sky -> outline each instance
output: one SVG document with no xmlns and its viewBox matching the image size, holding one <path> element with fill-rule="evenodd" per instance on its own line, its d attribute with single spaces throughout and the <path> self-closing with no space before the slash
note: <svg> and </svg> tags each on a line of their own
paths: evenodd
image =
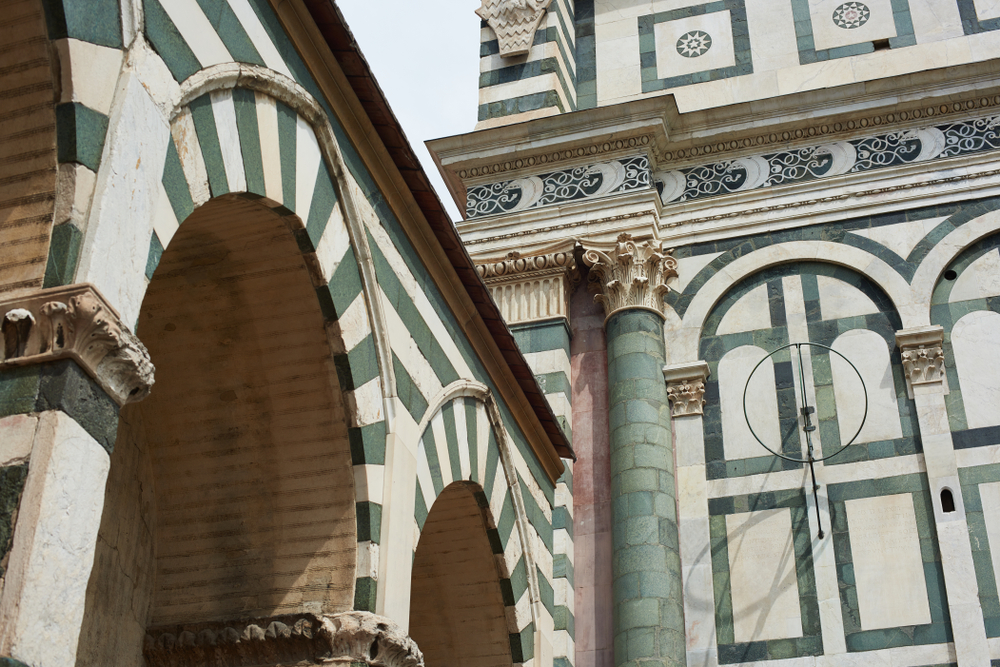
<svg viewBox="0 0 1000 667">
<path fill-rule="evenodd" d="M 453 221 L 462 219 L 424 144 L 426 140 L 471 132 L 477 120 L 479 61 L 480 19 L 474 12 L 480 5 L 479 0 L 335 0 L 345 18 L 391 107 Z"/>
</svg>

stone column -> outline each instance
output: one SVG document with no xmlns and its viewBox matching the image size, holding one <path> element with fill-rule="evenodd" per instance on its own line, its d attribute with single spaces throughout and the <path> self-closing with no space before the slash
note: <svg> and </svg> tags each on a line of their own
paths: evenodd
<svg viewBox="0 0 1000 667">
<path fill-rule="evenodd" d="M 670 425 L 671 411 L 662 372 L 665 361 L 663 302 L 667 279 L 676 275 L 676 261 L 654 241 L 635 242 L 629 234 L 622 234 L 611 251 L 588 250 L 584 257 L 602 288 L 596 300 L 605 306 L 608 359 L 609 415 L 613 527 L 612 540 L 614 657 L 616 666 L 644 664 L 678 667 L 686 664 L 673 452 Z"/>
<path fill-rule="evenodd" d="M 123 404 L 145 398 L 153 382 L 153 368 L 143 344 L 121 324 L 117 313 L 92 286 L 83 284 L 44 290 L 0 303 L 0 330 L 4 339 L 0 357 L 0 469 L 5 481 L 16 477 L 17 489 L 6 488 L 0 514 L 4 536 L 0 556 L 7 557 L 0 596 L 0 656 L 8 656 L 37 667 L 74 665 L 103 506 L 107 476 L 118 423 L 118 410 Z"/>
<path fill-rule="evenodd" d="M 898 331 L 895 340 L 900 349 L 908 391 L 915 402 L 941 557 L 958 667 L 971 667 L 990 664 L 990 651 L 985 632 L 966 515 L 945 400 L 946 393 L 942 326 L 930 326 Z M 945 488 L 953 494 L 955 511 L 943 512 L 941 496 Z"/>
</svg>

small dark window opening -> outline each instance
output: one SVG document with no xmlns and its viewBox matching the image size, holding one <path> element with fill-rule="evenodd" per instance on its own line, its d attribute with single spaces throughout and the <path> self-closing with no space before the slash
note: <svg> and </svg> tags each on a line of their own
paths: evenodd
<svg viewBox="0 0 1000 667">
<path fill-rule="evenodd" d="M 874 40 L 872 43 L 875 51 L 890 50 L 890 44 L 888 39 L 883 39 L 881 40 Z"/>
<path fill-rule="evenodd" d="M 953 495 L 950 489 L 944 488 L 941 492 L 941 497 L 942 511 L 945 513 L 950 513 L 955 512 L 956 509 Z"/>
<path fill-rule="evenodd" d="M 957 272 L 953 270 L 949 269 L 944 274 L 944 278 L 949 281 L 954 281 L 957 277 Z"/>
</svg>

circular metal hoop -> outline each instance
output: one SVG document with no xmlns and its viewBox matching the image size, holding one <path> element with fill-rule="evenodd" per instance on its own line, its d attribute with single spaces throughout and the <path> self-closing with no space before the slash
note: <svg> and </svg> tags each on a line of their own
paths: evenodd
<svg viewBox="0 0 1000 667">
<path fill-rule="evenodd" d="M 841 353 L 831 347 L 817 343 L 804 342 L 806 343 L 790 343 L 776 349 L 758 362 L 749 375 L 743 392 L 743 408 L 745 421 L 753 437 L 770 453 L 780 458 L 791 462 L 806 463 L 824 461 L 840 454 L 857 439 L 866 422 L 868 409 L 868 398 L 867 389 L 863 378 L 855 365 Z M 864 399 L 864 410 L 861 423 L 851 439 L 830 455 L 823 457 L 814 457 L 810 454 L 808 459 L 794 458 L 774 450 L 764 443 L 756 433 L 750 423 L 747 407 L 747 395 L 750 381 L 760 366 L 766 361 L 781 351 L 795 347 L 799 352 L 799 365 L 800 387 L 804 395 L 804 372 L 802 367 L 801 346 L 819 347 L 837 355 L 845 361 L 857 375 L 862 387 Z"/>
</svg>

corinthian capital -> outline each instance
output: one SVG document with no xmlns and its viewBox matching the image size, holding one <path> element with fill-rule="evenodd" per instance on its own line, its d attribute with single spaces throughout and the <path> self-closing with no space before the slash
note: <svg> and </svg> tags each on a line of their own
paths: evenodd
<svg viewBox="0 0 1000 667">
<path fill-rule="evenodd" d="M 943 385 L 945 377 L 945 360 L 943 348 L 943 326 L 927 326 L 896 332 L 896 340 L 899 347 L 909 394 L 912 399 L 913 387 L 924 385 Z"/>
<path fill-rule="evenodd" d="M 621 233 L 613 249 L 607 252 L 595 249 L 586 250 L 583 261 L 592 266 L 591 270 L 599 281 L 602 293 L 596 296 L 595 300 L 604 306 L 607 318 L 623 309 L 643 309 L 655 311 L 662 316 L 664 311 L 663 297 L 669 290 L 667 283 L 669 278 L 677 276 L 677 261 L 671 256 L 672 250 L 663 250 L 661 242 L 651 240 L 636 242 L 629 233 Z"/>
</svg>

